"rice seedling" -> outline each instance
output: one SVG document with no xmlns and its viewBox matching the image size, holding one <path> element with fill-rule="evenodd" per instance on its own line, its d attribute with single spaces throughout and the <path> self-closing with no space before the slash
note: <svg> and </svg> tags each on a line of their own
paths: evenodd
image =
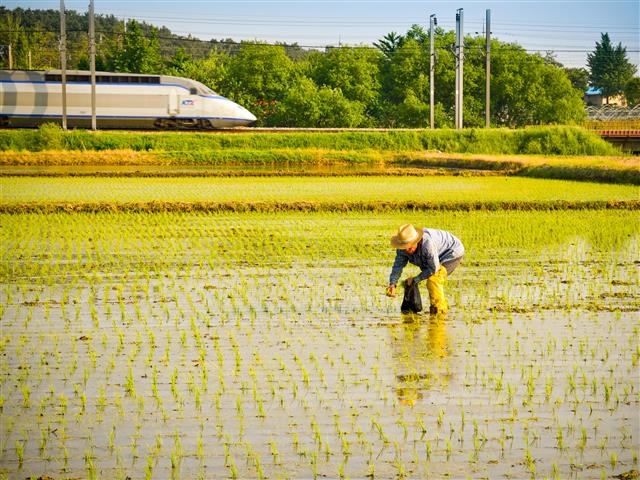
<svg viewBox="0 0 640 480">
<path fill-rule="evenodd" d="M 15 451 L 17 459 L 19 469 L 22 468 L 24 460 L 24 454 L 25 442 L 23 441 L 16 440 L 15 445 Z"/>
<path fill-rule="evenodd" d="M 98 478 L 98 473 L 95 465 L 94 458 L 95 460 L 95 455 L 94 451 L 90 448 L 84 453 L 85 466 L 87 473 L 87 479 L 94 480 Z"/>
</svg>

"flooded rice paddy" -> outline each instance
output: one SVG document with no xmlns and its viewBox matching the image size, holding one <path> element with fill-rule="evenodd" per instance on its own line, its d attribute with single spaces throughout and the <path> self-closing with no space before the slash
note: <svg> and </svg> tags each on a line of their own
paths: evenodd
<svg viewBox="0 0 640 480">
<path fill-rule="evenodd" d="M 405 213 L 155 214 L 27 214 L 2 216 L 2 262 L 0 370 L 0 476 L 12 479 L 33 477 L 75 478 L 609 478 L 638 470 L 640 391 L 640 293 L 638 289 L 639 235 L 634 211 L 512 212 Z M 467 244 L 467 257 L 446 286 L 451 307 L 448 316 L 400 315 L 400 300 L 383 296 L 393 256 L 387 238 L 405 221 L 452 230 Z"/>
</svg>

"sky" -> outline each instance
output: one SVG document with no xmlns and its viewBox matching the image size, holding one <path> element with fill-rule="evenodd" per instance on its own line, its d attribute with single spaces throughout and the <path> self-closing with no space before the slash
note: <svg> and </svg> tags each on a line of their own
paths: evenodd
<svg viewBox="0 0 640 480">
<path fill-rule="evenodd" d="M 587 54 L 593 52 L 603 33 L 608 33 L 614 47 L 620 43 L 626 48 L 628 61 L 640 66 L 640 0 L 469 0 L 463 1 L 445 0 L 433 1 L 411 0 L 280 0 L 94 0 L 95 14 L 110 14 L 122 19 L 133 19 L 168 28 L 175 34 L 206 39 L 256 40 L 271 43 L 283 42 L 311 48 L 345 45 L 372 45 L 391 32 L 404 35 L 414 23 L 429 30 L 430 15 L 435 14 L 439 28 L 455 31 L 457 10 L 462 9 L 464 35 L 485 37 L 486 11 L 490 10 L 492 38 L 507 43 L 516 43 L 531 53 L 545 54 L 550 50 L 565 67 L 586 67 Z M 0 0 L 0 5 L 7 8 L 60 9 L 60 0 Z M 89 0 L 63 0 L 66 10 L 88 11 Z"/>
</svg>

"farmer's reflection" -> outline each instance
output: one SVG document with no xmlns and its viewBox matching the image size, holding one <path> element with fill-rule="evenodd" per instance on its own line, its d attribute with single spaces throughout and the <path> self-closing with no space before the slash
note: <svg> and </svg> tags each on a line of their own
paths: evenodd
<svg viewBox="0 0 640 480">
<path fill-rule="evenodd" d="M 391 326 L 394 355 L 396 362 L 397 394 L 401 403 L 407 405 L 414 405 L 419 399 L 423 398 L 424 392 L 433 389 L 439 389 L 447 385 L 450 376 L 447 359 L 448 355 L 448 342 L 446 330 L 446 316 L 439 314 L 426 317 L 415 314 L 403 314 L 401 323 Z"/>
</svg>

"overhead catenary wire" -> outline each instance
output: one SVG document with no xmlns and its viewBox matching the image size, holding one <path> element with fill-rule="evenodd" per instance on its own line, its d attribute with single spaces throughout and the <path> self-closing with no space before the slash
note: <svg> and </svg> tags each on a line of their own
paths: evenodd
<svg viewBox="0 0 640 480">
<path fill-rule="evenodd" d="M 265 40 L 256 39 L 246 40 L 238 40 L 227 38 L 212 38 L 205 40 L 191 36 L 183 36 L 173 33 L 174 36 L 156 35 L 157 39 L 163 41 L 171 41 L 180 40 L 181 42 L 210 43 L 232 45 L 240 45 L 246 42 L 256 43 L 256 45 L 275 46 L 284 46 L 297 47 L 305 49 L 344 48 L 363 48 L 378 49 L 374 45 L 364 44 L 307 44 L 300 44 L 296 42 L 279 42 L 272 43 Z M 548 52 L 569 53 L 592 53 L 595 47 L 575 48 L 570 47 L 554 48 L 531 48 L 525 47 L 517 43 L 513 43 L 514 48 L 521 49 L 529 53 L 544 53 Z M 33 29 L 25 30 L 0 30 L 0 33 L 24 33 L 28 34 L 39 33 L 50 33 L 57 34 L 57 30 Z M 107 30 L 101 30 L 95 29 L 96 34 L 109 35 L 123 35 L 123 31 L 115 33 Z M 506 42 L 498 37 L 492 31 L 492 38 L 503 43 L 503 49 L 508 49 L 511 42 Z M 631 48 L 623 46 L 627 53 L 640 53 L 640 48 Z M 87 32 L 81 29 L 67 29 L 67 33 L 75 33 L 86 34 Z M 484 46 L 464 45 L 464 49 L 484 48 Z M 150 34 L 141 33 L 143 38 L 151 38 Z M 480 36 L 475 31 L 473 36 Z"/>
<path fill-rule="evenodd" d="M 106 13 L 98 14 L 107 17 L 114 17 L 123 21 L 131 19 L 156 25 L 165 23 L 172 25 L 182 24 L 193 25 L 203 25 L 205 29 L 188 29 L 185 34 L 210 38 L 227 35 L 234 36 L 235 32 L 227 33 L 212 30 L 212 27 L 225 26 L 277 26 L 294 28 L 323 27 L 336 27 L 363 28 L 382 27 L 387 31 L 410 28 L 414 25 L 421 25 L 429 19 L 412 18 L 381 18 L 363 17 L 348 19 L 322 17 L 306 18 L 275 16 L 270 17 L 245 15 L 239 16 L 220 15 L 217 11 L 215 15 L 181 16 L 163 16 L 149 15 L 147 10 L 139 12 L 132 10 L 125 16 Z M 608 24 L 599 23 L 590 25 L 582 22 L 577 24 L 504 22 L 497 17 L 492 20 L 492 35 L 514 36 L 520 38 L 530 37 L 540 39 L 539 33 L 554 32 L 554 40 L 560 44 L 573 41 L 576 34 L 591 32 L 596 34 L 605 31 L 614 36 L 636 35 L 636 40 L 640 28 L 623 26 L 616 23 Z M 467 30 L 482 33 L 484 25 L 484 20 L 465 19 Z M 449 19 L 440 17 L 439 26 L 452 32 L 455 28 L 455 21 L 453 17 Z M 175 33 L 182 34 L 182 29 L 165 27 Z M 81 17 L 85 13 L 77 12 Z"/>
</svg>

